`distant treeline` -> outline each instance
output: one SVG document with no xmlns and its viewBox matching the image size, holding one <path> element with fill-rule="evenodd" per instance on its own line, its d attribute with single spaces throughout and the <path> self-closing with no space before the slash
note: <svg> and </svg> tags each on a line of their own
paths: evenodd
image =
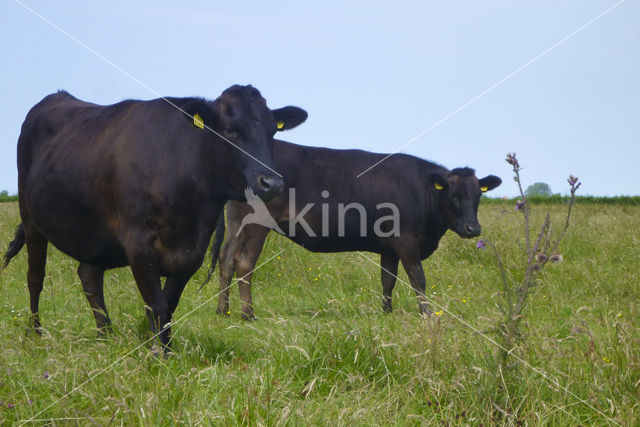
<svg viewBox="0 0 640 427">
<path fill-rule="evenodd" d="M 640 196 L 617 196 L 611 197 L 589 196 L 576 196 L 576 203 L 593 204 L 617 205 L 640 206 Z M 532 196 L 526 198 L 533 204 L 558 204 L 567 203 L 571 196 L 556 195 L 546 196 Z M 514 203 L 521 198 L 518 197 L 510 198 L 497 198 L 485 197 L 483 201 L 485 203 Z"/>
</svg>

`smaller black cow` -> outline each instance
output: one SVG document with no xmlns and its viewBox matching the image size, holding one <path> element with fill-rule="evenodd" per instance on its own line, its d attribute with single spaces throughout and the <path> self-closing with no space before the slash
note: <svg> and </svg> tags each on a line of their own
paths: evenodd
<svg viewBox="0 0 640 427">
<path fill-rule="evenodd" d="M 28 254 L 28 282 L 32 316 L 36 330 L 40 327 L 38 309 L 45 271 L 48 242 L 79 261 L 78 274 L 100 331 L 111 326 L 103 296 L 104 270 L 129 265 L 145 304 L 151 329 L 158 334 L 164 349 L 169 343 L 171 318 L 187 282 L 201 264 L 215 227 L 227 200 L 244 198 L 243 189 L 248 186 L 266 200 L 282 193 L 283 181 L 274 171 L 271 152 L 275 131 L 293 128 L 306 119 L 307 113 L 296 106 L 270 110 L 257 88 L 236 85 L 227 89 L 214 101 L 197 98 L 166 98 L 147 101 L 127 100 L 107 107 L 82 101 L 63 91 L 49 95 L 30 110 L 23 124 L 17 147 L 19 204 L 22 223 L 5 256 L 5 266 L 26 243 Z M 163 289 L 160 276 L 167 278 Z"/>
<path fill-rule="evenodd" d="M 482 231 L 476 215 L 482 193 L 501 185 L 501 178 L 491 175 L 479 180 L 471 168 L 447 169 L 439 165 L 408 155 L 396 154 L 358 178 L 357 174 L 383 159 L 386 155 L 357 150 L 341 150 L 307 147 L 275 140 L 273 153 L 275 166 L 284 175 L 285 194 L 265 204 L 271 218 L 266 217 L 257 200 L 250 204 L 233 201 L 227 202 L 228 237 L 223 246 L 220 258 L 220 294 L 218 312 L 227 314 L 229 287 L 235 271 L 238 277 L 243 317 L 252 319 L 251 276 L 269 230 L 277 224 L 277 230 L 307 249 L 316 252 L 370 251 L 381 255 L 383 298 L 383 308 L 387 313 L 392 311 L 392 291 L 395 285 L 399 262 L 403 264 L 419 300 L 420 312 L 429 314 L 430 310 L 424 298 L 425 278 L 421 262 L 436 250 L 442 236 L 449 228 L 465 239 L 477 236 Z M 220 244 L 222 233 L 216 233 L 216 244 Z"/>
</svg>

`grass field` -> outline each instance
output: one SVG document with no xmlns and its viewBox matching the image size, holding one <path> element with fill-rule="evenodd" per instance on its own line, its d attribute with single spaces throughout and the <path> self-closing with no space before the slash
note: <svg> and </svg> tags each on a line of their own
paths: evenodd
<svg viewBox="0 0 640 427">
<path fill-rule="evenodd" d="M 241 321 L 237 291 L 232 289 L 230 318 L 215 315 L 217 283 L 197 291 L 206 274 L 204 266 L 187 287 L 175 316 L 175 354 L 162 361 L 153 357 L 142 301 L 128 269 L 111 270 L 105 277 L 106 299 L 115 331 L 104 340 L 97 340 L 94 320 L 75 272 L 77 263 L 50 247 L 47 275 L 41 301 L 41 314 L 45 333 L 41 339 L 27 332 L 29 315 L 26 282 L 26 250 L 19 254 L 0 276 L 0 420 L 7 425 L 23 421 L 56 425 L 165 425 L 174 423 L 239 425 L 322 424 L 340 425 L 433 424 L 458 425 L 585 425 L 640 425 L 640 206 L 578 204 L 561 250 L 565 261 L 547 266 L 528 302 L 524 342 L 513 352 L 536 369 L 511 359 L 512 366 L 500 367 L 490 328 L 500 316 L 496 305 L 501 287 L 496 261 L 491 251 L 476 249 L 475 240 L 463 240 L 448 232 L 439 249 L 424 265 L 435 314 L 429 321 L 419 317 L 416 299 L 402 270 L 394 295 L 394 312 L 386 316 L 381 310 L 380 270 L 362 255 L 379 262 L 373 253 L 313 254 L 272 233 L 258 264 L 265 262 L 253 275 L 257 322 Z M 510 202 L 483 204 L 479 210 L 484 236 L 498 246 L 510 276 L 520 278 L 523 263 L 521 215 Z M 0 203 L 0 249 L 4 251 L 19 220 L 17 203 Z M 561 204 L 533 206 L 533 214 L 538 225 L 548 210 L 558 230 L 566 212 Z"/>
</svg>

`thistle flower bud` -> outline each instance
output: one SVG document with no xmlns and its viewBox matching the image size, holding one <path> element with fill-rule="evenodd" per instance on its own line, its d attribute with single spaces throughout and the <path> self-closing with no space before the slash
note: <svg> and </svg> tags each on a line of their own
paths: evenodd
<svg viewBox="0 0 640 427">
<path fill-rule="evenodd" d="M 563 261 L 563 256 L 560 254 L 554 254 L 548 259 L 552 262 L 559 262 Z"/>
<path fill-rule="evenodd" d="M 578 178 L 571 174 L 568 179 L 567 181 L 571 187 L 571 192 L 572 196 L 575 194 L 576 190 L 580 187 L 581 183 Z"/>
<path fill-rule="evenodd" d="M 545 262 L 547 260 L 547 256 L 544 254 L 537 254 L 536 256 L 536 260 L 539 262 Z"/>
<path fill-rule="evenodd" d="M 524 201 L 519 199 L 516 203 L 515 207 L 515 210 L 520 210 L 524 209 L 525 205 L 525 203 Z"/>
<path fill-rule="evenodd" d="M 508 164 L 510 164 L 515 167 L 513 168 L 517 168 L 520 166 L 516 157 L 516 153 L 508 153 L 507 156 L 506 160 Z"/>
</svg>

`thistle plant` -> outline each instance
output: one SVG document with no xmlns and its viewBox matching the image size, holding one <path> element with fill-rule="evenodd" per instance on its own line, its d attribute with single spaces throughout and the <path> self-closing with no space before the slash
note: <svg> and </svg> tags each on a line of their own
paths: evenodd
<svg viewBox="0 0 640 427">
<path fill-rule="evenodd" d="M 559 251 L 560 244 L 565 235 L 570 223 L 572 209 L 575 201 L 575 193 L 581 184 L 576 176 L 570 175 L 568 181 L 570 188 L 570 198 L 568 202 L 568 209 L 564 226 L 555 240 L 552 234 L 551 216 L 547 213 L 540 229 L 533 240 L 531 226 L 531 209 L 522 187 L 520 173 L 522 169 L 515 153 L 508 153 L 506 159 L 507 163 L 511 165 L 521 198 L 516 202 L 515 209 L 523 213 L 525 248 L 525 254 L 524 273 L 521 281 L 508 278 L 516 276 L 512 275 L 507 276 L 502 259 L 495 245 L 486 239 L 478 242 L 477 248 L 490 247 L 495 253 L 503 287 L 502 297 L 498 304 L 502 316 L 495 328 L 502 345 L 499 351 L 499 356 L 503 363 L 510 352 L 524 340 L 521 325 L 529 296 L 538 282 L 538 276 L 549 262 L 561 262 L 563 258 Z"/>
</svg>

